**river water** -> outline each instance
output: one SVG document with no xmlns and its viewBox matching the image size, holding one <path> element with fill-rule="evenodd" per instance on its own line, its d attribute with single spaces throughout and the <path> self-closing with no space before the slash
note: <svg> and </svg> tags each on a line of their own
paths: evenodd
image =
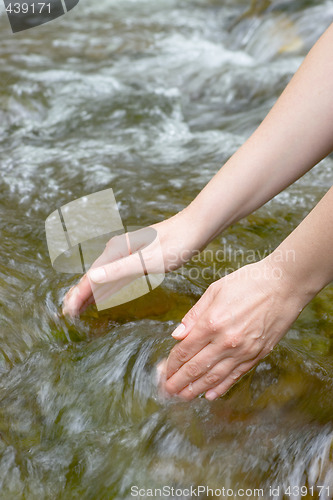
<svg viewBox="0 0 333 500">
<path fill-rule="evenodd" d="M 1 61 L 0 100 L 0 233 L 0 497 L 4 499 L 131 499 L 131 487 L 142 487 L 141 498 L 150 498 L 148 488 L 174 487 L 168 498 L 187 498 L 185 487 L 205 485 L 213 489 L 229 488 L 228 498 L 241 498 L 239 488 L 250 489 L 243 498 L 288 498 L 333 498 L 333 289 L 329 286 L 307 307 L 286 337 L 264 361 L 222 398 L 212 403 L 199 398 L 191 403 L 160 399 L 155 388 L 154 372 L 157 361 L 166 356 L 174 344 L 170 332 L 213 280 L 255 256 L 259 258 L 275 247 L 297 225 L 333 183 L 333 160 L 329 157 L 296 184 L 212 242 L 203 257 L 168 276 L 158 289 L 137 301 L 99 314 L 92 308 L 73 322 L 60 316 L 65 291 L 77 281 L 78 275 L 62 274 L 52 270 L 45 238 L 44 219 L 58 207 L 81 196 L 113 187 L 124 224 L 144 226 L 164 219 L 185 207 L 225 161 L 257 127 L 311 47 L 333 18 L 333 1 L 291 0 L 254 3 L 252 11 L 245 0 L 83 0 L 71 13 L 47 25 L 13 35 L 2 5 L 0 57 Z M 200 499 L 219 498 L 206 491 L 199 494 Z M 216 259 L 216 251 L 223 248 L 224 259 Z"/>
</svg>

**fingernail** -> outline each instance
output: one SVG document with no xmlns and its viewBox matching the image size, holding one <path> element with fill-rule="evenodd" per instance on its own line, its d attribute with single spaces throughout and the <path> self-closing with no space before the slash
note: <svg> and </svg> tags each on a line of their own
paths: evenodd
<svg viewBox="0 0 333 500">
<path fill-rule="evenodd" d="M 106 274 L 106 273 L 103 267 L 98 268 L 93 269 L 89 272 L 89 276 L 91 280 L 97 283 L 101 283 L 105 282 L 107 277 Z"/>
<path fill-rule="evenodd" d="M 185 328 L 186 328 L 184 324 L 182 322 L 174 331 L 171 335 L 176 339 L 182 339 Z"/>
<path fill-rule="evenodd" d="M 207 393 L 206 391 L 205 397 L 207 400 L 212 401 L 218 398 L 218 394 L 214 391 L 208 391 Z"/>
</svg>

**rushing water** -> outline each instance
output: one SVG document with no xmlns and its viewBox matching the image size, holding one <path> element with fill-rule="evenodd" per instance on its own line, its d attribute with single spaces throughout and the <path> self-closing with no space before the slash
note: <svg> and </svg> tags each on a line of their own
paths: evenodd
<svg viewBox="0 0 333 500">
<path fill-rule="evenodd" d="M 218 271 L 244 264 L 237 249 L 258 258 L 276 246 L 295 227 L 333 183 L 333 160 L 328 158 L 288 190 L 215 240 L 201 259 L 170 275 L 158 289 L 136 302 L 99 314 L 92 308 L 76 321 L 65 320 L 60 314 L 63 295 L 79 276 L 56 273 L 51 267 L 45 239 L 44 220 L 58 205 L 112 186 L 125 225 L 146 225 L 163 219 L 185 207 L 224 162 L 259 124 L 310 48 L 333 18 L 333 1 L 290 0 L 254 3 L 252 11 L 245 0 L 83 0 L 70 14 L 44 26 L 12 36 L 6 14 L 1 15 L 0 159 L 1 163 L 0 324 L 0 497 L 4 499 L 131 499 L 131 485 L 154 489 L 165 485 L 183 488 L 193 485 L 230 488 L 229 498 L 237 498 L 238 488 L 264 488 L 264 498 L 283 499 L 286 487 L 313 487 L 304 498 L 327 499 L 333 497 L 333 308 L 333 288 L 328 287 L 310 304 L 278 347 L 225 396 L 212 404 L 200 398 L 190 403 L 160 400 L 156 392 L 153 373 L 157 361 L 167 355 L 174 343 L 169 333 L 211 282 L 199 272 L 209 265 L 212 282 Z M 226 255 L 222 264 L 213 255 L 221 247 Z M 255 491 L 242 498 L 261 498 Z M 190 498 L 176 492 L 168 498 Z M 301 498 L 294 488 L 292 498 Z M 203 492 L 199 498 L 214 498 Z M 277 488 L 270 497 L 269 486 Z M 326 486 L 320 496 L 318 486 Z"/>
</svg>

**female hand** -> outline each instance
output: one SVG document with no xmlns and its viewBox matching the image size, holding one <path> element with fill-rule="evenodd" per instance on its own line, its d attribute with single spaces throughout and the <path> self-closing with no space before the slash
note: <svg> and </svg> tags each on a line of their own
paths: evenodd
<svg viewBox="0 0 333 500">
<path fill-rule="evenodd" d="M 193 223 L 190 223 L 191 216 L 186 209 L 177 215 L 158 224 L 122 235 L 113 237 L 107 244 L 103 253 L 92 265 L 89 271 L 83 277 L 77 285 L 71 288 L 64 298 L 63 313 L 72 316 L 80 314 L 91 304 L 106 297 L 110 297 L 143 274 L 143 265 L 145 266 L 144 273 L 159 274 L 174 270 L 191 258 L 195 249 L 198 231 Z"/>
<path fill-rule="evenodd" d="M 189 311 L 173 334 L 174 338 L 181 340 L 172 350 L 166 363 L 163 367 L 165 383 L 164 388 L 169 394 L 190 400 L 203 393 L 208 400 L 213 400 L 226 392 L 233 384 L 253 367 L 256 363 L 270 352 L 283 336 L 297 317 L 305 304 L 284 272 L 280 264 L 275 264 L 271 256 L 261 261 L 244 267 L 212 284 L 193 308 Z"/>
</svg>

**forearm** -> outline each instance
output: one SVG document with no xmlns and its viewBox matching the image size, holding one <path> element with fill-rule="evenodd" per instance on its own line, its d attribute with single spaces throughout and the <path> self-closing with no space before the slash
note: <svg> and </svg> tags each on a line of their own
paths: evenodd
<svg viewBox="0 0 333 500">
<path fill-rule="evenodd" d="M 198 231 L 196 245 L 201 248 L 224 229 L 261 206 L 300 177 L 333 150 L 333 60 L 331 53 L 333 42 L 333 26 L 332 24 L 312 49 L 291 81 L 261 125 L 236 153 L 230 159 L 207 185 L 185 211 L 190 219 L 194 220 Z"/>
<path fill-rule="evenodd" d="M 289 294 L 296 298 L 300 298 L 302 308 L 323 288 L 333 280 L 333 188 L 331 188 L 318 204 L 303 221 L 281 244 L 267 259 L 269 263 L 281 275 L 282 283 L 286 280 Z"/>
</svg>

